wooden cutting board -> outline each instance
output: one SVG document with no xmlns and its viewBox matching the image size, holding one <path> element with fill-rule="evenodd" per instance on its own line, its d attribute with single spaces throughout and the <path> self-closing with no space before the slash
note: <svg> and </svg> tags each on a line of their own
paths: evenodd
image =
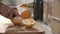
<svg viewBox="0 0 60 34">
<path fill-rule="evenodd" d="M 23 26 L 18 26 L 20 25 L 16 26 L 12 26 L 8 27 L 6 33 L 4 34 L 45 34 L 43 29 L 37 24 L 36 24 L 32 27 L 34 28 L 28 29 L 27 29 Z"/>
</svg>

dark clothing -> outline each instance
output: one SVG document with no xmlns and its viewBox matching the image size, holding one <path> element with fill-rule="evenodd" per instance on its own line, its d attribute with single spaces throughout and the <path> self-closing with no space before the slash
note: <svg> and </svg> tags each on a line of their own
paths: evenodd
<svg viewBox="0 0 60 34">
<path fill-rule="evenodd" d="M 4 4 L 0 2 L 0 14 L 6 17 L 11 19 L 17 16 L 19 16 L 18 12 L 12 9 Z"/>
</svg>

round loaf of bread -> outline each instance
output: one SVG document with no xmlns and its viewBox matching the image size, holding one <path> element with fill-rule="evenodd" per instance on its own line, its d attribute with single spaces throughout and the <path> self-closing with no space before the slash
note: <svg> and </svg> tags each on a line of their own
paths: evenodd
<svg viewBox="0 0 60 34">
<path fill-rule="evenodd" d="M 31 18 L 31 14 L 29 10 L 25 10 L 21 13 L 21 17 L 24 19 L 26 19 Z"/>
<path fill-rule="evenodd" d="M 26 28 L 33 28 L 31 27 L 35 24 L 35 20 L 30 18 L 31 19 L 25 19 L 24 18 L 23 23 Z"/>
<path fill-rule="evenodd" d="M 22 18 L 18 17 L 16 17 L 12 19 L 13 24 L 16 25 L 21 25 L 22 21 Z"/>
</svg>

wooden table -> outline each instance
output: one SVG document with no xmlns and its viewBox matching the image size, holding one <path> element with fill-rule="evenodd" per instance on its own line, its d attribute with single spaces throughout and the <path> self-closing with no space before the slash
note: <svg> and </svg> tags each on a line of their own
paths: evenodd
<svg viewBox="0 0 60 34">
<path fill-rule="evenodd" d="M 23 26 L 12 26 L 8 27 L 6 33 L 4 34 L 45 34 L 44 30 L 37 24 L 36 24 L 32 27 L 34 28 L 28 29 L 27 29 Z"/>
</svg>

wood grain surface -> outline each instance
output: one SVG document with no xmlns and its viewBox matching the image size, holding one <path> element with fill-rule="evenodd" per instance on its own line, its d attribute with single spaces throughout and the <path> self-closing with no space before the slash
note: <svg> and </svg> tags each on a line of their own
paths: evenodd
<svg viewBox="0 0 60 34">
<path fill-rule="evenodd" d="M 45 34 L 44 30 L 37 24 L 36 24 L 32 27 L 34 28 L 28 29 L 27 29 L 23 26 L 18 26 L 20 25 L 16 26 L 12 26 L 8 27 L 6 33 L 4 34 Z"/>
</svg>

